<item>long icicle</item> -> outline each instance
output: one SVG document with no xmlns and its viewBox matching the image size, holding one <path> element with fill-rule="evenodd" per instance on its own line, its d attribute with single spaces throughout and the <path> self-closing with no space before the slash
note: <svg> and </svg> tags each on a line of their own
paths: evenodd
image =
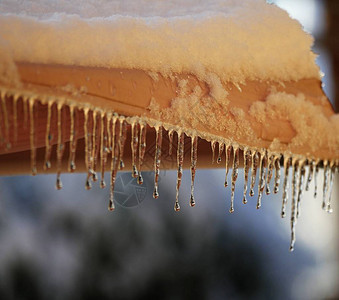
<svg viewBox="0 0 339 300">
<path fill-rule="evenodd" d="M 231 187 L 231 205 L 229 211 L 231 213 L 235 212 L 234 211 L 234 204 L 235 190 L 235 186 L 238 175 L 239 159 L 239 147 L 237 146 L 233 148 L 233 164 L 232 168 Z"/>
<path fill-rule="evenodd" d="M 303 195 L 304 188 L 305 174 L 306 173 L 305 166 L 305 160 L 301 160 L 299 163 L 299 184 L 298 188 L 297 207 L 297 213 L 296 217 L 299 218 L 301 210 L 300 211 L 301 202 Z"/>
<path fill-rule="evenodd" d="M 29 104 L 28 101 L 29 103 L 29 98 L 27 97 L 22 97 L 23 110 L 24 118 L 24 129 L 27 129 L 28 125 L 28 119 L 29 115 L 28 108 Z"/>
<path fill-rule="evenodd" d="M 75 165 L 73 160 L 72 157 L 74 155 L 73 151 L 74 145 L 74 138 L 75 140 L 74 133 L 75 129 L 74 128 L 75 124 L 74 123 L 74 113 L 75 107 L 74 105 L 70 105 L 69 107 L 70 119 L 70 133 L 69 138 L 70 136 L 69 147 L 69 154 L 68 167 L 68 171 L 70 172 L 74 172 L 75 168 Z"/>
<path fill-rule="evenodd" d="M 84 110 L 84 125 L 85 145 L 85 163 L 86 167 L 87 175 L 85 186 L 85 187 L 87 190 L 91 189 L 91 183 L 89 179 L 90 177 L 90 170 L 91 166 L 90 162 L 91 150 L 91 144 L 90 131 L 88 127 L 89 123 L 89 108 L 86 107 Z"/>
<path fill-rule="evenodd" d="M 330 168 L 329 169 L 329 164 L 328 160 L 324 160 L 323 163 L 324 166 L 323 171 L 324 178 L 323 183 L 323 194 L 322 209 L 325 210 L 326 210 L 327 206 L 327 200 L 328 184 L 329 184 L 328 180 Z"/>
<path fill-rule="evenodd" d="M 280 160 L 281 156 L 279 155 L 280 156 L 276 157 L 274 163 L 275 167 L 275 171 L 274 188 L 274 193 L 278 193 L 279 189 L 280 181 L 280 171 L 281 173 L 280 166 Z"/>
<path fill-rule="evenodd" d="M 77 131 L 79 120 L 78 111 L 74 105 L 70 105 L 70 118 L 71 122 L 70 131 L 69 155 L 68 168 L 69 172 L 74 172 L 76 168 L 75 159 L 76 155 L 77 137 Z"/>
<path fill-rule="evenodd" d="M 131 143 L 132 161 L 132 176 L 133 178 L 137 178 L 138 176 L 138 171 L 136 163 L 138 146 L 138 123 L 134 122 L 131 125 Z"/>
<path fill-rule="evenodd" d="M 108 210 L 110 211 L 114 211 L 115 207 L 114 202 L 114 189 L 116 177 L 118 166 L 119 150 L 119 146 L 116 140 L 116 126 L 118 118 L 115 114 L 112 119 L 111 141 L 112 145 L 111 158 L 111 167 L 110 188 L 110 194 Z M 121 123 L 119 123 L 120 125 L 121 127 Z"/>
<path fill-rule="evenodd" d="M 104 179 L 104 174 L 106 170 L 106 167 L 108 159 L 108 154 L 111 153 L 112 148 L 111 141 L 112 141 L 111 132 L 112 113 L 111 112 L 107 112 L 106 115 L 106 122 L 104 136 L 104 154 L 103 152 L 104 158 L 104 162 L 103 167 L 101 171 L 102 173 L 101 178 Z M 106 187 L 106 183 L 104 181 L 104 183 Z"/>
<path fill-rule="evenodd" d="M 62 163 L 62 159 L 64 150 L 63 138 L 62 121 L 65 123 L 65 119 L 64 121 L 62 120 L 63 102 L 58 102 L 57 107 L 57 129 L 58 133 L 57 144 L 57 173 L 56 184 L 55 186 L 58 191 L 62 188 L 62 184 L 60 176 L 61 176 Z"/>
<path fill-rule="evenodd" d="M 332 207 L 331 206 L 331 198 L 333 189 L 335 174 L 336 164 L 335 166 L 335 161 L 331 161 L 330 164 L 330 185 L 329 190 L 327 203 L 326 207 L 326 211 L 329 213 L 332 213 L 333 211 Z"/>
<path fill-rule="evenodd" d="M 315 167 L 314 178 L 314 198 L 318 197 L 317 196 L 318 188 L 318 182 L 316 181 L 318 181 L 319 165 L 319 161 L 316 161 Z"/>
<path fill-rule="evenodd" d="M 30 145 L 31 151 L 30 155 L 31 161 L 31 173 L 34 177 L 37 174 L 36 157 L 35 135 L 35 130 L 34 115 L 34 111 L 35 99 L 31 98 L 29 98 L 29 106 L 30 126 Z"/>
<path fill-rule="evenodd" d="M 138 170 L 139 173 L 137 181 L 139 185 L 142 184 L 143 184 L 143 178 L 141 172 L 141 166 L 142 166 L 146 148 L 146 136 L 147 126 L 144 122 L 140 122 L 139 142 L 139 151 Z"/>
<path fill-rule="evenodd" d="M 228 185 L 228 181 L 227 179 L 229 171 L 230 160 L 231 156 L 232 146 L 229 144 L 227 144 L 225 148 L 225 179 L 224 186 L 227 187 Z"/>
<path fill-rule="evenodd" d="M 162 143 L 162 126 L 159 126 L 155 128 L 156 132 L 156 147 L 154 161 L 154 185 L 153 198 L 157 199 L 159 197 L 158 184 L 160 168 L 161 159 Z"/>
<path fill-rule="evenodd" d="M 273 176 L 273 171 L 275 160 L 275 155 L 271 154 L 273 155 L 269 155 L 269 161 L 267 177 L 266 186 L 266 195 L 269 195 L 271 193 L 269 185 L 270 185 L 271 180 Z"/>
<path fill-rule="evenodd" d="M 191 178 L 191 190 L 190 201 L 189 203 L 191 207 L 194 207 L 196 203 L 194 197 L 194 183 L 196 170 L 197 160 L 197 153 L 198 141 L 198 137 L 196 136 L 192 136 L 194 137 L 191 137 Z"/>
<path fill-rule="evenodd" d="M 179 191 L 181 183 L 183 167 L 184 151 L 184 142 L 185 134 L 182 132 L 178 132 L 178 139 L 177 158 L 177 175 L 176 194 L 176 198 L 174 208 L 175 211 L 180 211 L 179 198 Z"/>
<path fill-rule="evenodd" d="M 281 216 L 283 219 L 286 215 L 286 208 L 288 197 L 288 184 L 289 170 L 291 162 L 291 158 L 285 156 L 284 159 L 284 173 L 283 192 L 283 196 L 282 205 Z"/>
<path fill-rule="evenodd" d="M 253 151 L 252 154 L 252 162 L 251 179 L 250 190 L 249 194 L 252 198 L 254 195 L 254 188 L 256 180 L 257 169 L 258 165 L 259 155 L 257 151 Z"/>
<path fill-rule="evenodd" d="M 14 140 L 16 144 L 18 137 L 18 128 L 17 115 L 17 111 L 19 96 L 15 95 L 13 97 L 13 115 L 14 131 Z"/>
<path fill-rule="evenodd" d="M 107 153 L 111 153 L 112 149 L 112 139 L 111 128 L 112 118 L 112 114 L 113 113 L 109 112 L 107 114 L 106 124 L 107 134 Z"/>
<path fill-rule="evenodd" d="M 251 150 L 249 150 L 246 146 L 243 151 L 244 159 L 243 157 L 244 163 L 244 182 L 243 197 L 243 201 L 242 199 L 243 204 L 246 204 L 247 202 L 246 196 L 248 184 L 248 178 L 250 166 L 251 158 Z"/>
<path fill-rule="evenodd" d="M 290 249 L 291 253 L 294 249 L 294 245 L 296 240 L 296 233 L 297 213 L 296 209 L 297 203 L 297 184 L 298 174 L 300 170 L 298 166 L 298 162 L 297 158 L 293 158 L 292 163 L 293 172 L 292 179 L 292 195 L 291 216 L 291 236 Z"/>
<path fill-rule="evenodd" d="M 262 201 L 262 197 L 264 190 L 265 186 L 266 168 L 267 155 L 267 151 L 265 150 L 263 150 L 260 154 L 259 176 L 258 193 L 257 204 L 256 208 L 259 209 L 261 206 Z"/>
<path fill-rule="evenodd" d="M 5 130 L 5 144 L 7 151 L 11 146 L 9 136 L 9 123 L 7 110 L 6 99 L 6 95 L 5 92 L 3 96 L 2 94 L 1 101 L 2 109 L 4 122 Z"/>
<path fill-rule="evenodd" d="M 4 119 L 3 114 L 3 112 L 0 105 L 0 147 L 5 141 L 5 136 L 4 138 L 5 132 L 4 134 L 3 129 L 2 120 Z M 5 93 L 3 93 L 0 89 L 0 101 L 2 101 L 2 98 L 5 97 Z M 23 105 L 25 106 L 24 103 Z"/>
<path fill-rule="evenodd" d="M 119 169 L 122 171 L 125 166 L 123 160 L 123 156 L 125 143 L 127 136 L 127 124 L 124 117 L 120 117 L 120 121 L 119 138 Z"/>
<path fill-rule="evenodd" d="M 50 169 L 51 167 L 50 156 L 51 158 L 51 147 L 52 149 L 51 142 L 52 138 L 51 131 L 51 125 L 52 111 L 52 107 L 54 103 L 53 101 L 49 101 L 48 104 L 47 120 L 46 127 L 45 146 L 45 153 L 44 170 Z"/>
<path fill-rule="evenodd" d="M 107 162 L 107 141 L 105 124 L 108 122 L 104 119 L 108 117 L 104 111 L 101 112 L 100 121 L 100 161 L 101 173 L 100 188 L 105 188 L 106 186 L 105 179 L 104 179 L 106 160 Z"/>
<path fill-rule="evenodd" d="M 97 181 L 98 177 L 97 178 L 96 167 L 97 163 L 98 145 L 98 139 L 97 128 L 98 130 L 97 119 L 98 112 L 99 111 L 95 110 L 93 112 L 93 119 L 92 138 L 92 145 L 91 164 L 91 171 L 92 179 L 95 183 Z"/>
</svg>

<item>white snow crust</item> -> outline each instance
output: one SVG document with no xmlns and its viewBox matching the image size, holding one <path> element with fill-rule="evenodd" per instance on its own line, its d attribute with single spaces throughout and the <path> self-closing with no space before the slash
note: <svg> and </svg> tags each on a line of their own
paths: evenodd
<svg viewBox="0 0 339 300">
<path fill-rule="evenodd" d="M 0 4 L 0 53 L 7 53 L 0 56 L 0 65 L 11 65 L 8 60 L 50 64 L 129 68 L 143 69 L 152 72 L 160 72 L 166 75 L 174 72 L 195 74 L 201 79 L 212 73 L 218 76 L 221 81 L 243 82 L 248 79 L 253 80 L 271 80 L 280 81 L 314 77 L 319 78 L 319 70 L 315 63 L 315 55 L 311 50 L 313 38 L 305 32 L 296 20 L 291 19 L 285 11 L 263 0 L 197 0 L 173 1 L 151 0 L 134 1 L 130 0 L 112 1 L 83 0 L 67 1 L 39 0 L 22 1 L 18 0 L 2 0 Z M 0 75 L 5 73 L 8 82 L 9 70 L 1 70 Z"/>
</svg>

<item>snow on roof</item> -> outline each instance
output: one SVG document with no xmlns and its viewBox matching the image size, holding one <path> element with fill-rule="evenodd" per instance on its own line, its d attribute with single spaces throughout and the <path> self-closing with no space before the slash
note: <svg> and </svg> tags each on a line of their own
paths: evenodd
<svg viewBox="0 0 339 300">
<path fill-rule="evenodd" d="M 0 73 L 8 75 L 9 58 L 15 61 L 90 66 L 132 68 L 142 69 L 168 74 L 172 72 L 185 72 L 194 74 L 203 80 L 208 73 L 214 73 L 223 81 L 243 82 L 247 79 L 266 80 L 298 80 L 302 78 L 319 77 L 319 70 L 315 63 L 315 54 L 310 50 L 314 39 L 304 31 L 296 20 L 291 19 L 285 11 L 263 0 L 206 0 L 170 1 L 154 0 L 88 1 L 80 0 L 72 1 L 32 0 L 28 1 L 12 0 L 0 1 L 0 49 L 2 66 Z"/>
</svg>

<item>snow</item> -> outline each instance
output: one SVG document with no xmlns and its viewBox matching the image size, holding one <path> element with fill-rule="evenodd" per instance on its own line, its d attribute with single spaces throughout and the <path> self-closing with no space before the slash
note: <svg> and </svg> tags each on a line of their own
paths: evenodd
<svg viewBox="0 0 339 300">
<path fill-rule="evenodd" d="M 270 118 L 276 120 L 288 120 L 297 134 L 294 137 L 288 145 L 290 150 L 294 150 L 301 146 L 307 146 L 311 152 L 328 147 L 332 153 L 338 153 L 339 141 L 338 130 L 339 122 L 338 115 L 334 115 L 328 118 L 318 105 L 316 105 L 306 99 L 304 94 L 300 93 L 296 95 L 289 94 L 285 92 L 279 92 L 272 90 L 264 102 L 257 101 L 253 103 L 250 109 L 250 114 L 259 121 L 265 123 L 265 118 Z M 276 145 L 272 142 L 271 150 L 280 150 L 281 145 Z"/>
<path fill-rule="evenodd" d="M 319 68 L 315 63 L 315 55 L 311 50 L 313 38 L 303 30 L 301 25 L 283 10 L 263 0 L 212 0 L 164 1 L 158 0 L 126 1 L 70 1 L 34 0 L 28 1 L 6 0 L 0 2 L 0 82 L 11 84 L 19 82 L 15 62 L 23 62 L 116 68 L 139 69 L 145 70 L 155 82 L 159 73 L 173 79 L 175 73 L 186 73 L 194 75 L 208 86 L 209 92 L 207 96 L 198 85 L 189 92 L 186 79 L 178 80 L 177 98 L 172 99 L 171 107 L 162 109 L 154 98 L 150 99 L 149 113 L 155 119 L 167 122 L 175 119 L 179 125 L 189 129 L 201 126 L 227 134 L 236 140 L 243 139 L 254 145 L 259 139 L 247 118 L 248 114 L 263 124 L 267 118 L 288 120 L 296 133 L 287 150 L 293 150 L 306 145 L 312 152 L 327 146 L 333 153 L 337 153 L 339 142 L 337 135 L 339 123 L 338 117 L 327 118 L 321 106 L 312 105 L 305 96 L 274 92 L 268 95 L 264 102 L 254 102 L 248 111 L 229 106 L 227 83 L 231 81 L 235 89 L 252 80 L 274 82 L 295 81 L 307 78 L 320 78 Z M 273 152 L 284 148 L 278 139 L 274 139 L 270 147 Z"/>
<path fill-rule="evenodd" d="M 28 1 L 6 0 L 0 2 L 0 54 L 5 47 L 13 60 L 40 63 L 106 67 L 135 68 L 168 75 L 174 72 L 195 74 L 202 80 L 243 82 L 247 79 L 280 81 L 314 77 L 319 79 L 319 70 L 315 63 L 315 55 L 311 50 L 313 38 L 305 32 L 296 20 L 291 19 L 285 11 L 263 0 L 246 0 L 168 1 L 154 0 L 132 1 L 85 1 L 81 0 L 71 1 L 34 0 Z M 0 63 L 8 65 L 9 55 L 1 55 Z M 1 71 L 8 76 L 8 72 Z"/>
</svg>

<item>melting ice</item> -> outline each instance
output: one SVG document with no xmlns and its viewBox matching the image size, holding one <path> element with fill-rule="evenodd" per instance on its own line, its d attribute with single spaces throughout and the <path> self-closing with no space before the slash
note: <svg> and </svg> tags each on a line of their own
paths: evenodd
<svg viewBox="0 0 339 300">
<path fill-rule="evenodd" d="M 45 128 L 45 141 L 44 170 L 50 169 L 53 146 L 56 143 L 56 189 L 62 189 L 61 174 L 63 168 L 62 163 L 65 150 L 65 141 L 69 141 L 68 172 L 74 172 L 76 168 L 77 141 L 80 137 L 79 132 L 79 126 L 83 126 L 85 163 L 87 174 L 85 184 L 85 189 L 90 189 L 93 182 L 98 181 L 96 170 L 100 164 L 100 187 L 104 189 L 106 185 L 104 177 L 108 162 L 110 161 L 110 193 L 108 209 L 115 210 L 114 191 L 115 182 L 118 170 L 124 168 L 124 149 L 128 134 L 130 141 L 132 168 L 132 177 L 136 178 L 139 184 L 143 184 L 142 167 L 146 149 L 146 131 L 150 127 L 146 120 L 138 117 L 127 118 L 111 111 L 98 110 L 86 106 L 82 108 L 52 99 L 48 99 L 38 105 L 46 105 L 47 113 Z M 259 169 L 259 178 L 257 196 L 257 208 L 261 208 L 264 192 L 268 195 L 279 190 L 281 170 L 283 164 L 283 187 L 281 216 L 285 218 L 287 204 L 290 198 L 291 204 L 290 220 L 291 232 L 290 250 L 293 251 L 296 239 L 296 220 L 300 217 L 304 190 L 308 191 L 313 180 L 315 185 L 314 196 L 318 194 L 318 182 L 319 170 L 323 167 L 322 208 L 328 212 L 332 212 L 331 198 L 335 173 L 339 168 L 338 160 L 327 160 L 323 161 L 285 154 L 270 152 L 264 149 L 257 149 L 246 147 L 224 140 L 211 140 L 212 163 L 220 163 L 225 151 L 225 187 L 228 187 L 228 174 L 231 167 L 231 202 L 229 210 L 232 214 L 235 209 L 235 188 L 238 177 L 238 169 L 242 161 L 244 169 L 244 182 L 242 198 L 242 203 L 247 204 L 247 191 L 252 198 L 255 193 L 256 176 Z M 179 194 L 183 173 L 185 139 L 190 139 L 190 161 L 191 191 L 188 205 L 192 207 L 196 205 L 194 193 L 194 184 L 197 166 L 199 137 L 195 135 L 189 136 L 185 132 L 172 129 L 168 130 L 159 124 L 154 127 L 155 132 L 154 177 L 154 187 L 153 198 L 159 198 L 159 174 L 161 165 L 162 143 L 164 132 L 168 133 L 169 146 L 168 153 L 172 154 L 174 133 L 177 137 L 177 151 L 176 155 L 177 165 L 176 195 L 174 206 L 174 211 L 180 211 Z M 30 156 L 31 175 L 37 174 L 36 113 L 37 100 L 32 97 L 14 97 L 12 102 L 13 122 L 9 123 L 8 114 L 8 97 L 1 96 L 1 105 L 2 121 L 0 127 L 1 146 L 9 147 L 17 142 L 18 126 L 18 105 L 22 105 L 24 126 L 29 126 Z M 13 126 L 14 137 L 9 136 L 10 126 Z M 217 160 L 215 158 L 216 144 L 218 144 Z M 69 117 L 69 128 L 64 127 Z M 56 116 L 52 114 L 56 110 Z"/>
</svg>

